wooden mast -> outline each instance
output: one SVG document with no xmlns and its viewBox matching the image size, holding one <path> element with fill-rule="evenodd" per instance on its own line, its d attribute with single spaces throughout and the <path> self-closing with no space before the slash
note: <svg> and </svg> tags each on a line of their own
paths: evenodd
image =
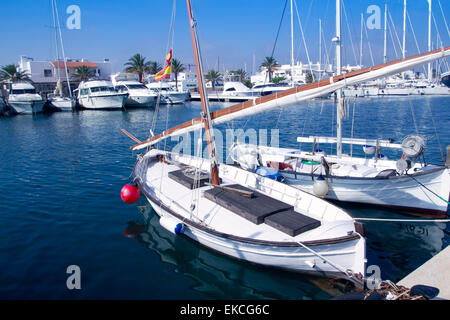
<svg viewBox="0 0 450 320">
<path fill-rule="evenodd" d="M 201 61 L 201 57 L 199 49 L 196 28 L 196 22 L 193 17 L 192 12 L 191 4 L 190 0 L 186 0 L 193 47 L 194 56 L 195 60 L 199 91 L 201 100 L 202 112 L 201 118 L 204 125 L 207 145 L 211 166 L 211 176 L 212 184 L 216 185 L 220 185 L 218 163 L 216 153 L 215 139 L 212 124 L 208 101 L 205 90 L 202 66 Z"/>
</svg>

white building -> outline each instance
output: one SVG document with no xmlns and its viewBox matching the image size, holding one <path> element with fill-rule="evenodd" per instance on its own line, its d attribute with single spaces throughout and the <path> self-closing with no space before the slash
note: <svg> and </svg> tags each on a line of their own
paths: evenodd
<svg viewBox="0 0 450 320">
<path fill-rule="evenodd" d="M 32 57 L 22 56 L 20 58 L 18 69 L 21 72 L 26 72 L 34 84 L 38 91 L 44 94 L 50 93 L 54 90 L 59 74 L 64 84 L 64 90 L 67 90 L 67 84 L 64 80 L 66 79 L 65 65 L 63 61 L 35 61 Z M 100 79 L 109 79 L 112 72 L 111 64 L 108 58 L 100 62 L 91 62 L 85 59 L 67 59 L 67 66 L 69 78 L 70 80 L 72 75 L 78 67 L 85 66 L 94 71 L 96 77 Z M 78 83 L 73 83 L 71 82 L 72 91 L 77 87 Z"/>
</svg>

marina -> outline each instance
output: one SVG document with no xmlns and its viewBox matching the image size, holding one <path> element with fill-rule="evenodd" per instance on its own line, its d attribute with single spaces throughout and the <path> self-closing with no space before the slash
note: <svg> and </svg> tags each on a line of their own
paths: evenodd
<svg viewBox="0 0 450 320">
<path fill-rule="evenodd" d="M 312 62 L 307 42 L 314 35 L 303 31 L 312 25 L 301 21 L 299 12 L 306 14 L 296 0 L 285 0 L 272 49 L 259 53 L 262 62 L 250 72 L 241 59 L 237 68 L 224 67 L 220 58 L 212 69 L 208 53 L 214 46 L 199 32 L 213 23 L 204 14 L 199 3 L 186 0 L 181 9 L 172 0 L 166 46 L 158 43 L 159 60 L 152 60 L 139 53 L 108 52 L 112 58 L 66 58 L 66 50 L 80 55 L 79 48 L 63 45 L 82 35 L 68 30 L 81 29 L 75 14 L 62 28 L 58 0 L 50 0 L 51 54 L 41 60 L 20 54 L 18 64 L 3 64 L 0 69 L 0 135 L 4 138 L 0 160 L 0 212 L 5 231 L 0 237 L 0 299 L 157 299 L 406 300 L 447 300 L 449 283 L 444 271 L 448 261 L 450 185 L 450 90 L 448 83 L 450 48 L 441 35 L 440 28 L 450 34 L 441 1 L 428 0 L 427 33 L 420 31 L 421 40 L 428 38 L 427 49 L 421 50 L 409 15 L 418 5 L 403 0 L 401 8 L 403 23 L 401 44 L 392 15 L 400 16 L 399 4 L 384 4 L 383 29 L 379 6 L 372 17 L 361 12 L 359 62 L 346 9 L 350 0 L 331 0 L 324 13 L 333 22 L 318 19 L 318 46 L 313 51 L 319 62 Z M 369 38 L 375 28 L 385 41 L 375 44 L 376 60 Z M 277 53 L 286 61 L 289 52 L 289 65 L 278 62 Z M 180 33 L 189 42 L 180 49 Z M 374 28 L 374 17 L 378 15 L 380 27 Z M 145 49 L 155 56 L 155 47 Z M 287 16 L 290 26 L 282 27 Z M 183 27 L 178 26 L 181 12 Z M 366 46 L 370 55 L 363 55 Z"/>
<path fill-rule="evenodd" d="M 291 272 L 260 267 L 224 256 L 169 232 L 160 225 L 158 216 L 147 201 L 142 198 L 134 205 L 123 203 L 119 196 L 120 189 L 127 180 L 134 166 L 134 156 L 124 145 L 128 146 L 131 140 L 120 133 L 119 128 L 126 128 L 140 138 L 148 135 L 146 124 L 152 120 L 154 110 L 134 109 L 124 112 L 96 111 L 85 110 L 76 112 L 27 115 L 0 119 L 2 136 L 9 135 L 10 142 L 2 147 L 1 170 L 2 199 L 0 203 L 3 225 L 8 227 L 8 233 L 2 233 L 2 245 L 4 271 L 0 277 L 2 298 L 38 298 L 43 296 L 67 299 L 74 298 L 193 299 L 227 299 L 231 297 L 245 299 L 328 299 L 342 294 L 341 286 L 322 279 Z M 347 204 L 337 204 L 356 218 L 397 219 L 389 222 L 362 221 L 365 231 L 367 265 L 379 265 L 382 279 L 398 282 L 449 245 L 448 222 L 407 222 L 419 219 L 392 210 Z M 368 124 L 377 119 L 379 125 L 370 133 L 375 136 L 382 133 L 387 137 L 400 138 L 408 133 L 411 125 L 411 106 L 417 111 L 419 132 L 426 136 L 435 136 L 431 118 L 419 117 L 425 113 L 423 106 L 430 106 L 438 126 L 438 134 L 442 143 L 450 144 L 448 131 L 443 129 L 448 121 L 448 112 L 438 106 L 448 103 L 448 98 L 420 96 L 401 98 L 377 98 L 357 100 L 359 132 L 364 133 Z M 304 128 L 304 134 L 331 135 L 333 115 L 334 104 L 330 101 L 315 101 L 296 106 L 289 107 L 279 121 L 280 131 L 279 141 L 286 147 L 298 148 L 295 138 Z M 70 292 L 59 284 L 66 281 L 65 268 L 75 262 L 80 265 L 88 278 L 82 291 Z M 181 118 L 187 120 L 201 112 L 200 102 L 190 102 L 176 108 L 169 113 L 169 125 L 176 125 Z M 267 116 L 256 116 L 249 121 L 248 128 L 272 128 L 280 112 L 273 111 Z M 440 163 L 438 142 L 434 139 L 427 144 L 426 155 L 430 163 Z M 160 118 L 165 119 L 169 105 L 160 109 Z M 213 110 L 221 109 L 223 104 L 213 103 Z M 228 127 L 222 124 L 218 129 L 225 133 Z M 38 270 L 39 278 L 35 277 L 31 270 Z M 21 181 L 21 187 L 17 189 L 15 181 Z M 363 156 L 362 148 L 354 151 Z M 175 146 L 177 141 L 169 141 L 169 145 Z M 390 126 L 393 120 L 398 126 Z M 351 132 L 348 126 L 344 133 Z"/>
</svg>

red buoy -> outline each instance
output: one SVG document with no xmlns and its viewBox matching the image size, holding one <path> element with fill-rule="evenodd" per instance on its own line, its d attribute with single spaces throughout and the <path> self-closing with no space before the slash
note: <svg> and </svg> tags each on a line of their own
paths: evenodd
<svg viewBox="0 0 450 320">
<path fill-rule="evenodd" d="M 122 188 L 121 193 L 121 197 L 124 202 L 128 203 L 132 203 L 136 202 L 139 198 L 140 194 L 140 191 L 136 183 L 132 182 L 134 183 L 127 184 Z"/>
</svg>

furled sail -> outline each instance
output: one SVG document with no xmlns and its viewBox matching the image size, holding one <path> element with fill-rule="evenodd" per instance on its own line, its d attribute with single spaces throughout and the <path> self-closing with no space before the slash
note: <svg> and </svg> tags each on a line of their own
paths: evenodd
<svg viewBox="0 0 450 320">
<path fill-rule="evenodd" d="M 249 101 L 237 104 L 211 113 L 211 118 L 213 125 L 219 124 L 243 117 L 252 115 L 270 110 L 276 108 L 283 107 L 325 95 L 345 87 L 399 73 L 436 60 L 450 56 L 450 47 L 446 47 L 418 55 L 359 70 L 339 75 L 309 84 L 295 87 L 284 91 L 261 97 L 253 101 Z M 169 129 L 141 143 L 131 147 L 135 151 L 155 144 L 164 139 L 200 129 L 204 126 L 201 117 L 198 117 Z"/>
</svg>

